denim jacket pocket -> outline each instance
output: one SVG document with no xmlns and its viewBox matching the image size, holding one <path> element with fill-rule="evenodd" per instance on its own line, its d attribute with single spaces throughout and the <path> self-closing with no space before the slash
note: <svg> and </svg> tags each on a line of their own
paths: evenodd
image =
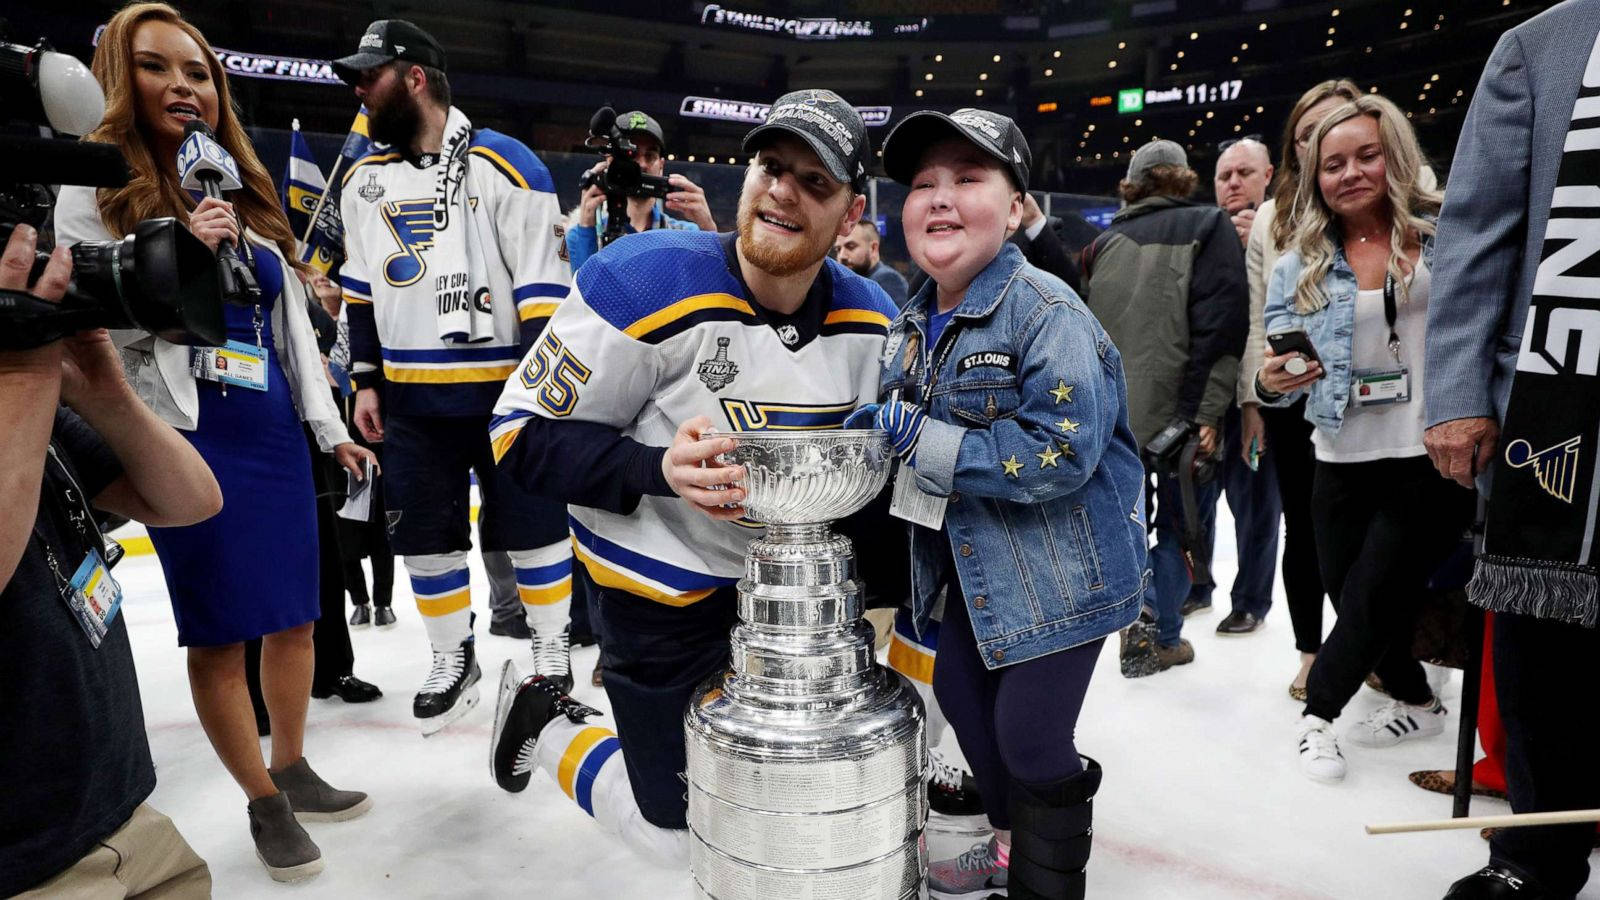
<svg viewBox="0 0 1600 900">
<path fill-rule="evenodd" d="M 1019 385 L 1014 377 L 1006 376 L 962 380 L 952 385 L 947 396 L 951 413 L 969 426 L 986 427 L 993 422 L 1015 417 L 1020 403 Z"/>
</svg>

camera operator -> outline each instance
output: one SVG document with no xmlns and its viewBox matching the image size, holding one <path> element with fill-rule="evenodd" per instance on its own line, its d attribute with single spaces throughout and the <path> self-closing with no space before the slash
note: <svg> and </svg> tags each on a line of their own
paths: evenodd
<svg viewBox="0 0 1600 900">
<path fill-rule="evenodd" d="M 704 191 L 684 175 L 674 174 L 666 178 L 673 189 L 662 202 L 650 196 L 628 196 L 626 232 L 633 233 L 662 229 L 717 231 L 717 227 L 708 207 Z M 601 246 L 600 236 L 607 226 L 606 196 L 598 177 L 610 166 L 610 159 L 605 159 L 590 169 L 583 178 L 586 186 L 579 205 L 569 218 L 566 240 L 572 270 L 576 272 Z M 617 127 L 636 147 L 633 156 L 644 175 L 660 177 L 663 173 L 666 150 L 662 128 L 654 118 L 640 110 L 617 116 Z"/>
<path fill-rule="evenodd" d="M 217 482 L 198 453 L 139 400 L 124 379 L 117 352 L 106 331 L 96 329 L 25 351 L 0 352 L 0 502 L 8 511 L 0 525 L 0 672 L 10 698 L 0 741 L 0 896 L 34 888 L 27 896 L 122 896 L 160 890 L 164 896 L 204 897 L 210 892 L 210 872 L 167 818 L 144 803 L 155 783 L 127 629 L 114 604 L 121 594 L 104 568 L 104 543 L 94 522 L 99 511 L 162 526 L 186 525 L 213 516 L 223 503 Z M 35 247 L 34 228 L 15 227 L 0 262 L 0 291 L 26 291 Z M 60 301 L 71 275 L 71 257 L 58 247 L 31 292 L 41 300 Z"/>
</svg>

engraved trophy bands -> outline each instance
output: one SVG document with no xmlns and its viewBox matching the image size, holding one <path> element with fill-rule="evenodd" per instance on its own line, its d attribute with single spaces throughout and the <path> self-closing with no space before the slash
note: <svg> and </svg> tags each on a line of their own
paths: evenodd
<svg viewBox="0 0 1600 900">
<path fill-rule="evenodd" d="M 925 712 L 915 691 L 902 677 L 875 664 L 850 542 L 826 524 L 865 506 L 884 487 L 894 455 L 884 432 L 875 429 L 740 433 L 727 461 L 745 466 L 748 517 L 768 525 L 766 535 L 748 544 L 745 578 L 738 583 L 739 623 L 731 632 L 732 669 L 700 686 L 686 714 L 691 861 L 697 897 L 719 900 L 895 900 L 925 896 L 926 852 L 921 833 L 927 817 Z"/>
</svg>

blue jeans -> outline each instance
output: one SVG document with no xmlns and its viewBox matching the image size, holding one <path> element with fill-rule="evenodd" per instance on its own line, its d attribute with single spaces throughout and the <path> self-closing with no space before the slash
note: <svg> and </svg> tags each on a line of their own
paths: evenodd
<svg viewBox="0 0 1600 900">
<path fill-rule="evenodd" d="M 1145 605 L 1155 611 L 1157 620 L 1157 641 L 1169 647 L 1179 641 L 1183 622 L 1181 608 L 1192 587 L 1191 577 L 1183 557 L 1180 543 L 1184 522 L 1178 479 L 1156 475 L 1155 542 L 1148 555 L 1153 576 L 1146 591 Z M 1196 485 L 1195 491 L 1201 544 L 1214 529 L 1215 509 L 1221 490 L 1221 478 L 1214 478 L 1208 483 Z"/>
<path fill-rule="evenodd" d="M 1230 510 L 1234 517 L 1238 567 L 1231 593 L 1232 611 L 1250 613 L 1264 619 L 1271 606 L 1281 522 L 1283 510 L 1275 470 L 1275 454 L 1262 455 L 1259 470 L 1252 471 L 1241 456 L 1241 413 L 1236 405 L 1230 408 L 1225 419 L 1221 482 Z M 1214 509 L 1201 540 L 1203 557 L 1210 563 L 1215 542 Z M 1211 603 L 1214 584 L 1193 585 L 1189 597 L 1206 603 Z"/>
</svg>

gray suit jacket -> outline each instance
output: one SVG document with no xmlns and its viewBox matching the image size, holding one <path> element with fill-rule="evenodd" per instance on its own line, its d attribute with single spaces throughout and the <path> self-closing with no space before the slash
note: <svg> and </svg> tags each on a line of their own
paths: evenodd
<svg viewBox="0 0 1600 900">
<path fill-rule="evenodd" d="M 1503 417 L 1540 258 L 1557 172 L 1584 68 L 1600 27 L 1600 0 L 1567 0 L 1503 34 L 1487 63 L 1461 132 L 1438 227 L 1428 314 L 1424 394 L 1427 425 L 1468 417 Z"/>
</svg>

